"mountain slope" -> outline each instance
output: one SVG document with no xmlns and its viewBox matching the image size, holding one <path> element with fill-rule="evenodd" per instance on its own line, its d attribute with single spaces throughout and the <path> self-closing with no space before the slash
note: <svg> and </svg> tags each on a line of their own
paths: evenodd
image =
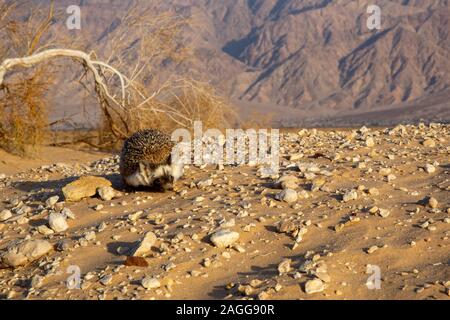
<svg viewBox="0 0 450 320">
<path fill-rule="evenodd" d="M 404 118 L 421 118 L 420 107 L 414 108 L 414 101 L 428 97 L 443 97 L 450 87 L 450 0 L 373 0 L 367 1 L 337 0 L 168 0 L 140 1 L 141 6 L 152 6 L 155 12 L 171 8 L 191 20 L 191 25 L 183 31 L 184 43 L 193 48 L 194 56 L 182 65 L 165 64 L 156 68 L 157 74 L 163 78 L 170 74 L 187 74 L 199 79 L 212 82 L 223 94 L 232 98 L 240 108 L 243 114 L 248 114 L 250 109 L 273 110 L 281 122 L 289 115 L 287 120 L 302 123 L 311 119 L 326 119 L 346 114 L 367 114 L 401 106 L 407 103 L 412 104 Z M 82 8 L 83 26 L 91 31 L 91 41 L 101 42 L 106 41 L 108 32 L 132 0 L 111 0 L 107 2 L 99 0 L 78 1 Z M 367 6 L 374 4 L 380 6 L 382 15 L 382 29 L 372 31 L 367 29 Z M 74 1 L 62 0 L 57 5 L 63 8 Z M 55 103 L 67 100 L 60 96 Z"/>
</svg>

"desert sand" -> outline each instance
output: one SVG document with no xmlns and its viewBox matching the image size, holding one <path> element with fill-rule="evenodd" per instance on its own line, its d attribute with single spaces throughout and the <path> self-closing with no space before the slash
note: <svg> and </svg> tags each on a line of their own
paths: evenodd
<svg viewBox="0 0 450 320">
<path fill-rule="evenodd" d="M 0 213 L 0 263 L 0 297 L 6 299 L 400 299 L 450 299 L 450 126 L 434 124 L 390 128 L 315 130 L 291 130 L 282 134 L 279 177 L 268 175 L 263 166 L 256 165 L 187 167 L 183 178 L 177 182 L 173 192 L 160 193 L 146 190 L 134 191 L 125 189 L 118 174 L 118 155 L 47 147 L 32 159 L 24 159 L 0 152 Z M 98 195 L 75 202 L 65 201 L 62 188 L 82 176 L 101 176 L 112 182 L 115 198 L 103 201 Z M 22 240 L 44 240 L 52 246 L 43 256 L 17 266 L 8 265 L 4 255 Z M 130 259 L 148 231 L 157 238 L 138 259 Z M 222 247 L 210 240 L 220 229 L 238 236 Z M 68 228 L 58 233 L 49 221 L 49 215 L 60 213 Z M 80 272 L 79 288 L 69 288 L 66 283 L 78 267 Z M 371 276 L 378 267 L 381 287 L 369 289 Z"/>
</svg>

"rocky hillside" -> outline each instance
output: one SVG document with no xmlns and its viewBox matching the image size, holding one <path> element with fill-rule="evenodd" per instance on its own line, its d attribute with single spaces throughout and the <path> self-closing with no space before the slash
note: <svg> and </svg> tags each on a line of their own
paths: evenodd
<svg viewBox="0 0 450 320">
<path fill-rule="evenodd" d="M 154 10 L 175 9 L 180 15 L 191 18 L 191 26 L 184 31 L 184 42 L 194 49 L 195 56 L 185 64 L 170 68 L 166 64 L 159 69 L 161 73 L 188 73 L 212 82 L 225 94 L 233 98 L 245 113 L 250 109 L 275 112 L 280 123 L 294 125 L 312 121 L 320 125 L 322 120 L 346 114 L 369 114 L 390 108 L 402 110 L 405 103 L 411 106 L 398 121 L 408 120 L 431 119 L 437 115 L 428 108 L 424 111 L 423 102 L 434 97 L 445 97 L 450 87 L 450 44 L 449 31 L 450 1 L 446 0 L 381 0 L 363 1 L 341 0 L 247 0 L 225 1 L 201 0 L 151 1 Z M 103 41 L 123 11 L 131 1 L 112 0 L 107 3 L 98 0 L 80 1 L 83 17 L 83 28 L 89 28 L 94 36 L 90 41 Z M 382 30 L 368 30 L 366 22 L 369 15 L 366 11 L 369 4 L 377 4 L 382 9 Z M 449 117 L 444 114 L 437 117 L 448 122 Z M 57 3 L 62 9 L 68 1 L 62 1 Z M 381 123 L 391 118 L 381 116 Z M 445 99 L 437 101 L 437 104 L 447 103 Z M 362 117 L 362 123 L 372 120 Z M 151 4 L 142 1 L 143 6 Z"/>
</svg>

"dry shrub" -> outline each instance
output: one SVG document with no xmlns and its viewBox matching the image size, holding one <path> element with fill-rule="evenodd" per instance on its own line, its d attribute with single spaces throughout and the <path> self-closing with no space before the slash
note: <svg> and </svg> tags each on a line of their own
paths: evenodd
<svg viewBox="0 0 450 320">
<path fill-rule="evenodd" d="M 232 106 L 222 97 L 217 94 L 212 86 L 206 83 L 196 81 L 189 79 L 181 79 L 170 84 L 157 96 L 146 104 L 136 109 L 131 108 L 132 131 L 145 128 L 158 128 L 166 131 L 170 131 L 179 128 L 183 128 L 192 129 L 195 121 L 201 121 L 204 128 L 215 128 L 222 129 L 233 125 L 237 119 L 236 113 Z M 158 112 L 154 110 L 163 110 L 166 112 Z"/>
<path fill-rule="evenodd" d="M 3 90 L 0 101 L 0 147 L 12 153 L 24 155 L 36 150 L 37 147 L 43 143 L 48 127 L 47 106 L 45 98 L 45 93 L 51 82 L 44 77 L 44 69 L 40 68 L 24 81 L 20 81 L 8 85 Z"/>
<path fill-rule="evenodd" d="M 10 81 L 0 86 L 0 147 L 12 153 L 23 155 L 35 151 L 37 147 L 43 143 L 48 127 L 46 92 L 52 83 L 51 78 L 50 64 L 37 66 L 33 73 L 23 72 L 20 77 L 11 77 Z M 1 60 L 8 56 L 17 55 L 31 55 L 38 49 L 43 38 L 47 36 L 46 42 L 51 40 L 47 33 L 54 15 L 54 9 L 53 2 L 46 11 L 40 5 L 23 20 L 17 20 L 8 15 L 19 7 L 26 5 L 23 1 L 6 1 L 0 5 L 0 53 Z"/>
</svg>

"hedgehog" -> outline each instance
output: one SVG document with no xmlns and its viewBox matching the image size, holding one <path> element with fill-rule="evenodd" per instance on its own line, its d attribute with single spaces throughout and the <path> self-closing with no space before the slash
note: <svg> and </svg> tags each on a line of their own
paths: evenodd
<svg viewBox="0 0 450 320">
<path fill-rule="evenodd" d="M 183 175 L 183 165 L 172 163 L 172 158 L 171 153 L 175 143 L 171 141 L 170 136 L 158 130 L 152 129 L 147 129 L 138 131 L 125 140 L 120 157 L 120 171 L 124 184 L 130 187 L 138 188 L 147 187 L 157 189 L 161 191 L 173 190 L 173 184 Z"/>
</svg>

